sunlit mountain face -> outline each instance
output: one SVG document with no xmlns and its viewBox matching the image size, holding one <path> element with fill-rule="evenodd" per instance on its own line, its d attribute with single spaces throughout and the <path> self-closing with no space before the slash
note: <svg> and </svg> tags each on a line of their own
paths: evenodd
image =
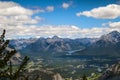
<svg viewBox="0 0 120 80">
<path fill-rule="evenodd" d="M 79 52 L 77 53 L 81 53 L 84 54 L 82 53 L 86 54 L 90 54 L 91 56 L 91 54 L 96 55 L 106 55 L 108 57 L 109 56 L 114 57 L 112 56 L 117 56 L 115 57 L 119 56 L 119 49 L 120 37 L 120 33 L 116 31 L 114 31 L 110 33 L 105 35 L 102 35 L 97 41 L 87 48 L 85 48 L 87 49 Z"/>
<path fill-rule="evenodd" d="M 119 65 L 120 55 L 120 0 L 83 0 L 85 1 L 79 0 L 24 0 L 0 0 L 0 35 L 5 28 L 6 31 L 5 36 L 5 40 L 9 39 L 10 42 L 6 50 L 17 49 L 17 54 L 10 59 L 12 63 L 14 69 L 17 69 L 19 63 L 21 64 L 24 56 L 28 56 L 30 59 L 28 63 L 27 67 L 24 73 L 25 76 L 30 76 L 29 80 L 33 80 L 35 78 L 34 74 L 39 76 L 38 80 L 95 80 L 120 80 L 119 76 L 119 69 L 120 63 Z M 3 36 L 1 35 L 0 39 L 4 41 L 2 38 Z M 10 65 L 12 64 L 7 63 Z M 3 51 L 6 52 L 8 51 Z"/>
</svg>

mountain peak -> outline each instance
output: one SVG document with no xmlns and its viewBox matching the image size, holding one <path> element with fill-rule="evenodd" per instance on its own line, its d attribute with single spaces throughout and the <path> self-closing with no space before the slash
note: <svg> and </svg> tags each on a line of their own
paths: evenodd
<svg viewBox="0 0 120 80">
<path fill-rule="evenodd" d="M 120 33 L 117 31 L 113 31 L 108 34 L 110 35 L 114 35 L 112 36 L 116 35 L 120 35 Z"/>
<path fill-rule="evenodd" d="M 55 35 L 55 36 L 52 37 L 52 39 L 59 39 L 59 37 Z"/>
<path fill-rule="evenodd" d="M 117 31 L 113 31 L 105 35 L 101 36 L 100 40 L 102 40 L 112 42 L 116 42 L 120 41 L 120 33 Z"/>
</svg>

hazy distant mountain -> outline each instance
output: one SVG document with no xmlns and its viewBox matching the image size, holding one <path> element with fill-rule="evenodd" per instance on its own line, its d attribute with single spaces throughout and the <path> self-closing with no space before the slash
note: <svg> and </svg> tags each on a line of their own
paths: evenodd
<svg viewBox="0 0 120 80">
<path fill-rule="evenodd" d="M 81 51 L 79 51 L 76 53 L 83 55 L 95 55 L 99 56 L 99 55 L 114 56 L 120 56 L 120 33 L 116 31 L 114 31 L 110 33 L 102 36 L 95 42 L 90 46 L 85 49 Z"/>
<path fill-rule="evenodd" d="M 34 42 L 38 39 L 36 38 L 31 38 L 27 39 L 16 39 L 10 40 L 10 46 L 16 48 L 18 50 L 19 50 Z"/>
<path fill-rule="evenodd" d="M 89 55 L 104 56 L 104 55 L 109 56 L 120 56 L 120 33 L 116 31 L 114 31 L 108 34 L 104 35 L 102 35 L 99 39 L 83 38 L 74 39 L 64 38 L 59 38 L 58 36 L 54 36 L 51 38 L 47 38 L 31 39 L 33 38 L 29 39 L 24 39 L 12 40 L 11 43 L 12 46 L 16 46 L 14 47 L 22 52 L 22 53 L 27 54 L 35 55 L 36 54 L 43 54 L 44 56 L 44 53 L 48 53 L 52 54 L 59 53 L 67 51 L 83 49 L 84 47 L 84 50 L 76 52 L 75 54 L 82 55 Z"/>
<path fill-rule="evenodd" d="M 71 39 L 67 38 L 59 38 L 58 36 L 54 36 L 51 38 L 47 38 L 31 39 L 24 39 L 12 40 L 10 44 L 16 48 L 16 49 L 21 51 L 22 53 L 27 54 L 33 54 L 31 55 L 37 54 L 41 54 L 41 52 L 44 56 L 44 53 L 51 53 L 51 54 L 64 52 L 67 51 L 76 50 L 84 48 L 87 46 L 91 45 L 96 39 L 86 38 Z"/>
</svg>

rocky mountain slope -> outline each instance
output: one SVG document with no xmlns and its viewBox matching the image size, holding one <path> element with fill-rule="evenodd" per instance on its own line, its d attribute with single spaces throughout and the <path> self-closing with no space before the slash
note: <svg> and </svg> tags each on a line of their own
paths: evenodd
<svg viewBox="0 0 120 80">
<path fill-rule="evenodd" d="M 10 40 L 10 46 L 16 48 L 18 50 L 25 48 L 26 46 L 36 41 L 38 39 L 36 38 L 30 38 L 28 39 L 16 39 Z"/>
<path fill-rule="evenodd" d="M 111 57 L 115 56 L 118 57 L 116 56 L 120 56 L 120 33 L 116 31 L 114 31 L 110 33 L 102 36 L 95 42 L 91 45 L 85 49 L 81 51 L 76 52 L 76 54 L 85 55 L 89 55 L 104 56 L 111 56 L 109 57 L 113 56 Z"/>
<path fill-rule="evenodd" d="M 100 76 L 98 80 L 120 80 L 120 62 L 116 64 L 114 64 L 109 68 Z"/>
<path fill-rule="evenodd" d="M 34 80 L 37 76 L 38 78 L 38 80 L 64 80 L 64 79 L 60 74 L 55 72 L 51 70 L 39 69 L 35 69 L 37 70 L 29 70 L 29 71 L 22 74 L 23 75 L 29 76 L 29 80 Z"/>
</svg>

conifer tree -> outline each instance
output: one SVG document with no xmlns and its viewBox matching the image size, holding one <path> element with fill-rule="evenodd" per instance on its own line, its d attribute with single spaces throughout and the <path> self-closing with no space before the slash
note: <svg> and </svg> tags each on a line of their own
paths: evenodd
<svg viewBox="0 0 120 80">
<path fill-rule="evenodd" d="M 82 78 L 82 80 L 87 80 L 87 79 L 86 75 L 83 75 Z"/>
<path fill-rule="evenodd" d="M 25 56 L 23 60 L 19 66 L 16 71 L 13 71 L 13 66 L 11 60 L 12 56 L 14 56 L 17 51 L 14 49 L 10 50 L 6 50 L 6 48 L 7 48 L 9 44 L 9 40 L 5 40 L 5 36 L 6 30 L 3 30 L 3 32 L 1 36 L 0 37 L 0 80 L 3 80 L 1 79 L 6 80 L 6 79 L 9 80 L 17 80 L 19 77 L 21 72 L 25 70 L 25 67 L 29 59 L 29 57 Z"/>
</svg>

